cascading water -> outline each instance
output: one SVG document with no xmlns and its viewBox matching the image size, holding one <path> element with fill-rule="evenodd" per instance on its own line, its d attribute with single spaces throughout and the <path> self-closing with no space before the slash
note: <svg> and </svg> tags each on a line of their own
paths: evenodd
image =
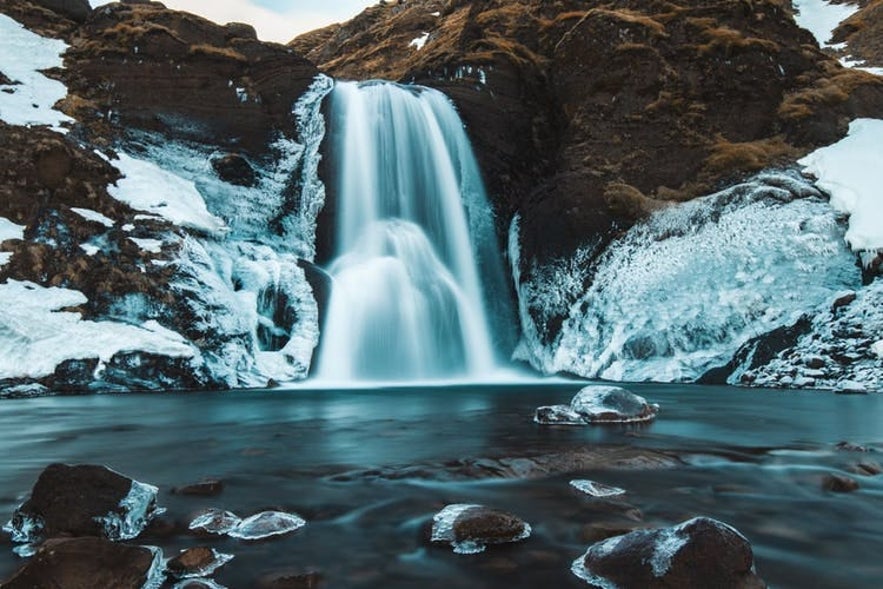
<svg viewBox="0 0 883 589">
<path fill-rule="evenodd" d="M 329 269 L 333 282 L 316 374 L 318 379 L 333 381 L 374 380 L 415 380 L 460 377 L 480 378 L 493 372 L 496 364 L 491 314 L 486 311 L 485 293 L 498 300 L 505 299 L 504 280 L 490 212 L 474 156 L 456 111 L 443 94 L 431 89 L 380 82 L 355 83 L 343 82 L 334 87 L 331 108 L 331 153 L 336 179 L 335 258 Z"/>
</svg>

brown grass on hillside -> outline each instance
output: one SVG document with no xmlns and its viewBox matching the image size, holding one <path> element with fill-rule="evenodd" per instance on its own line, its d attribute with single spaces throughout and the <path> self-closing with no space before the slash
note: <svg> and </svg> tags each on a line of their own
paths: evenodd
<svg viewBox="0 0 883 589">
<path fill-rule="evenodd" d="M 748 172 L 760 170 L 783 160 L 795 157 L 796 151 L 794 147 L 787 143 L 781 135 L 749 142 L 730 142 L 719 134 L 711 148 L 711 152 L 705 161 L 706 169 L 715 173 L 729 171 L 735 171 Z"/>
<path fill-rule="evenodd" d="M 873 84 L 883 86 L 883 81 L 878 77 L 864 71 L 846 68 L 842 68 L 838 65 L 834 65 L 827 68 L 829 75 L 817 80 L 809 87 L 798 91 L 786 97 L 778 109 L 779 116 L 785 119 L 793 120 L 807 117 L 816 113 L 819 108 L 824 108 L 839 104 L 849 99 L 851 93 L 861 86 L 867 84 Z"/>
<path fill-rule="evenodd" d="M 247 58 L 242 54 L 232 49 L 225 47 L 221 47 L 205 44 L 190 45 L 189 52 L 190 54 L 222 59 L 229 59 L 243 63 L 247 62 Z"/>
<path fill-rule="evenodd" d="M 723 50 L 726 54 L 730 54 L 734 49 L 759 49 L 772 52 L 778 52 L 780 49 L 780 45 L 770 40 L 744 36 L 740 31 L 725 26 L 704 28 L 701 33 L 709 42 L 696 46 L 700 53 L 705 54 L 713 52 L 717 50 Z"/>
</svg>

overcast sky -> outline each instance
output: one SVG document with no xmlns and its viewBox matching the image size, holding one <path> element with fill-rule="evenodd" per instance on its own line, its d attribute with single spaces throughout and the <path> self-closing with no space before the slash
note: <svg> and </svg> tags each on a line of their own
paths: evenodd
<svg viewBox="0 0 883 589">
<path fill-rule="evenodd" d="M 260 39 L 285 43 L 301 33 L 333 23 L 348 20 L 370 5 L 376 4 L 378 0 L 161 0 L 167 7 L 194 13 L 222 24 L 233 21 L 249 23 L 254 26 Z M 92 7 L 109 3 L 108 0 L 90 0 Z"/>
</svg>

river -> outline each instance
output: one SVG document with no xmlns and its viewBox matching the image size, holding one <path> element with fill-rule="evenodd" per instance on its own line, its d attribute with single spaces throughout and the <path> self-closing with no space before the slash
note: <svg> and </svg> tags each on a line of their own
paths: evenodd
<svg viewBox="0 0 883 589">
<path fill-rule="evenodd" d="M 319 571 L 327 588 L 520 588 L 584 586 L 569 571 L 570 562 L 585 551 L 592 526 L 624 527 L 670 525 L 696 515 L 708 515 L 735 526 L 753 543 L 758 573 L 774 588 L 878 588 L 883 580 L 883 528 L 883 477 L 852 476 L 862 485 L 856 493 L 838 494 L 822 490 L 822 476 L 843 471 L 858 460 L 878 460 L 883 446 L 883 396 L 841 396 L 819 392 L 788 392 L 691 385 L 639 384 L 628 387 L 662 406 L 657 421 L 646 426 L 544 427 L 532 422 L 535 406 L 567 402 L 582 383 L 540 382 L 525 384 L 316 391 L 307 389 L 205 393 L 99 395 L 11 400 L 0 402 L 0 513 L 7 519 L 48 463 L 101 463 L 160 489 L 159 504 L 168 508 L 168 517 L 184 522 L 202 507 L 223 507 L 244 516 L 271 507 L 297 512 L 310 522 L 302 531 L 270 541 L 247 543 L 227 538 L 144 538 L 140 542 L 161 546 L 168 556 L 185 547 L 205 543 L 236 556 L 214 578 L 231 589 L 252 587 L 259 576 L 272 571 Z M 446 503 L 480 503 L 514 512 L 533 524 L 533 536 L 519 545 L 491 547 L 482 555 L 460 556 L 443 547 L 427 547 L 420 537 L 426 521 Z M 535 478 L 475 480 L 462 476 L 463 459 L 518 458 L 590 448 L 602 452 L 621 447 L 676 456 L 681 462 L 672 467 L 634 470 L 602 467 Z M 597 500 L 579 494 L 567 485 L 572 478 L 588 478 L 627 489 L 623 500 Z M 211 498 L 172 495 L 170 489 L 206 477 L 221 478 L 226 485 L 222 494 Z M 6 539 L 0 560 L 0 578 L 8 578 L 21 563 Z M 843 452 L 834 447 L 842 440 L 862 444 L 877 452 Z"/>
</svg>

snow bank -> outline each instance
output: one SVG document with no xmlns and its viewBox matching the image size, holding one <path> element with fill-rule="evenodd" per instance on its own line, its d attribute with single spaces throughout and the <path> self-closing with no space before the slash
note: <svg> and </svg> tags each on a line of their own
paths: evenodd
<svg viewBox="0 0 883 589">
<path fill-rule="evenodd" d="M 137 209 L 158 215 L 177 225 L 212 235 L 222 233 L 227 230 L 225 222 L 209 212 L 201 195 L 193 183 L 161 168 L 154 163 L 137 159 L 120 151 L 119 160 L 111 162 L 126 176 L 117 182 L 117 186 L 109 186 L 108 191 L 111 196 Z"/>
<path fill-rule="evenodd" d="M 89 209 L 72 207 L 71 210 L 83 218 L 87 220 L 99 223 L 109 228 L 114 226 L 115 222 L 106 216 L 93 210 Z"/>
<path fill-rule="evenodd" d="M 422 35 L 412 40 L 409 44 L 409 46 L 413 47 L 418 51 L 424 47 L 428 40 L 430 35 L 428 32 L 424 32 Z"/>
<path fill-rule="evenodd" d="M 824 0 L 793 0 L 792 3 L 795 9 L 795 19 L 798 25 L 812 33 L 822 47 L 829 46 L 833 32 L 842 21 L 848 18 L 858 10 L 857 5 L 847 4 L 834 4 Z"/>
<path fill-rule="evenodd" d="M 97 357 L 102 361 L 108 361 L 117 352 L 138 350 L 171 357 L 193 358 L 196 353 L 193 347 L 178 334 L 161 326 L 154 321 L 149 321 L 140 326 L 105 321 L 97 322 L 83 320 L 79 313 L 62 310 L 67 307 L 74 307 L 88 301 L 82 293 L 69 289 L 41 287 L 32 283 L 11 281 L 0 285 L 0 300 L 4 301 L 0 309 L 0 378 L 21 377 L 37 378 L 51 374 L 57 365 L 66 360 Z"/>
<path fill-rule="evenodd" d="M 69 47 L 60 40 L 45 38 L 35 34 L 10 17 L 0 14 L 0 71 L 14 84 L 0 86 L 0 119 L 11 125 L 47 125 L 62 133 L 67 131 L 60 125 L 74 120 L 53 109 L 54 104 L 67 95 L 67 88 L 60 82 L 49 78 L 38 71 L 63 66 L 61 55 Z"/>
<path fill-rule="evenodd" d="M 805 167 L 805 172 L 818 178 L 816 185 L 831 195 L 831 205 L 837 210 L 850 215 L 849 228 L 845 237 L 854 251 L 883 249 L 883 120 L 869 119 L 857 119 L 851 122 L 848 135 L 841 141 L 813 152 L 798 162 Z"/>
</svg>

